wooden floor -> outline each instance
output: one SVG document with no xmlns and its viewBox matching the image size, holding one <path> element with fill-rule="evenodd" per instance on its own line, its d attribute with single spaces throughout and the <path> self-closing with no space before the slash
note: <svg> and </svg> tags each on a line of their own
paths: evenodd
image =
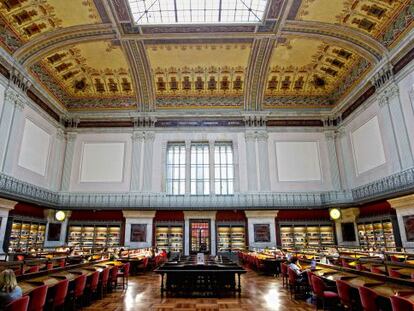
<svg viewBox="0 0 414 311">
<path fill-rule="evenodd" d="M 171 298 L 161 297 L 159 286 L 160 286 L 160 277 L 151 272 L 138 276 L 130 278 L 127 290 L 123 291 L 119 289 L 114 293 L 108 294 L 103 300 L 99 300 L 83 310 L 88 311 L 98 311 L 131 310 L 144 311 L 154 310 L 161 311 L 188 311 L 192 310 L 203 311 L 217 311 L 215 310 L 238 311 L 285 310 L 306 311 L 315 310 L 312 306 L 303 301 L 295 300 L 291 300 L 290 296 L 286 290 L 282 287 L 281 280 L 270 276 L 262 276 L 253 271 L 248 271 L 248 273 L 242 276 L 242 292 L 240 297 L 228 298 Z"/>
</svg>

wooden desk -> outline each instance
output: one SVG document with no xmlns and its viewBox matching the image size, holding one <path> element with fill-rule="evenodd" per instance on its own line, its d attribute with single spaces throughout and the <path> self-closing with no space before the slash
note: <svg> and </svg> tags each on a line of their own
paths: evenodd
<svg viewBox="0 0 414 311">
<path fill-rule="evenodd" d="M 378 284 L 376 285 L 384 284 L 384 283 L 378 280 L 363 276 L 359 276 L 355 275 L 356 276 L 345 280 L 349 285 L 355 288 L 356 288 L 367 285 L 371 285 Z"/>
<path fill-rule="evenodd" d="M 401 269 L 398 269 L 398 267 L 390 267 L 391 269 L 396 270 L 396 271 L 404 276 L 409 277 L 411 277 L 411 274 L 414 273 L 414 269 L 405 268 Z"/>
<path fill-rule="evenodd" d="M 388 298 L 396 294 L 402 294 L 407 293 L 414 292 L 414 288 L 412 287 L 405 286 L 396 284 L 392 284 L 389 283 L 376 286 L 371 286 L 369 287 L 379 295 Z"/>
</svg>

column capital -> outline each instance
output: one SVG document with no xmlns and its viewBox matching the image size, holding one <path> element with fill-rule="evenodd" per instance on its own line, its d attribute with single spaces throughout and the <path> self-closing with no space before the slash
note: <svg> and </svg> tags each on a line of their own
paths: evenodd
<svg viewBox="0 0 414 311">
<path fill-rule="evenodd" d="M 77 136 L 77 132 L 70 132 L 66 133 L 66 136 L 67 142 L 74 142 L 76 140 Z"/>
<path fill-rule="evenodd" d="M 10 200 L 4 199 L 5 198 L 0 198 L 0 208 L 5 209 L 9 209 L 9 210 L 13 209 L 18 202 Z"/>
<path fill-rule="evenodd" d="M 65 139 L 65 133 L 63 129 L 58 128 L 56 134 L 56 139 L 59 141 L 64 141 Z"/>
<path fill-rule="evenodd" d="M 247 130 L 245 133 L 245 139 L 248 140 L 253 140 L 253 142 L 256 138 L 256 132 L 251 130 Z"/>
<path fill-rule="evenodd" d="M 135 142 L 140 142 L 144 140 L 145 138 L 145 133 L 142 131 L 133 131 L 132 135 L 131 136 L 132 141 Z"/>
<path fill-rule="evenodd" d="M 25 101 L 22 95 L 17 91 L 11 88 L 8 88 L 5 92 L 5 101 L 14 104 L 18 110 L 19 109 L 21 111 L 23 110 L 25 105 Z"/>
<path fill-rule="evenodd" d="M 145 134 L 145 140 L 152 141 L 155 139 L 155 132 L 153 131 L 146 131 Z"/>
<path fill-rule="evenodd" d="M 384 107 L 385 105 L 389 104 L 391 99 L 395 97 L 399 96 L 399 88 L 397 84 L 393 83 L 391 83 L 386 87 L 380 90 L 380 91 L 377 96 L 377 97 L 380 107 Z"/>
<path fill-rule="evenodd" d="M 257 140 L 262 141 L 267 141 L 268 137 L 268 134 L 266 130 L 260 130 L 255 133 L 256 135 Z"/>
</svg>

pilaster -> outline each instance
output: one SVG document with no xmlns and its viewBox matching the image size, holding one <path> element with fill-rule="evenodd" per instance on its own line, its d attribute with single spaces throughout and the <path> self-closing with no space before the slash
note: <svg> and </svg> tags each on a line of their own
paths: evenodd
<svg viewBox="0 0 414 311">
<path fill-rule="evenodd" d="M 268 134 L 265 129 L 257 132 L 256 135 L 258 146 L 258 159 L 259 169 L 260 187 L 260 191 L 270 191 L 270 183 L 269 166 L 268 143 Z"/>
<path fill-rule="evenodd" d="M 142 182 L 143 174 L 142 160 L 143 152 L 143 144 L 145 137 L 144 131 L 134 130 L 131 137 L 132 141 L 132 165 L 131 180 L 130 191 L 140 191 Z"/>
<path fill-rule="evenodd" d="M 9 211 L 14 208 L 17 203 L 16 201 L 7 200 L 7 199 L 0 198 L 0 254 L 4 254 L 4 252 L 5 252 L 3 248 L 5 235 L 7 224 L 8 219 Z"/>
<path fill-rule="evenodd" d="M 248 191 L 251 192 L 258 191 L 258 185 L 257 178 L 258 174 L 257 170 L 256 151 L 256 136 L 254 131 L 250 130 L 246 130 L 245 136 L 246 146 L 247 171 L 247 177 Z"/>
<path fill-rule="evenodd" d="M 359 245 L 358 238 L 358 234 L 357 225 L 356 221 L 359 215 L 359 208 L 348 208 L 346 209 L 342 209 L 341 212 L 341 218 L 337 220 L 335 220 L 335 226 L 338 245 L 343 246 L 357 246 Z M 355 236 L 356 240 L 354 242 L 348 241 L 343 241 L 342 223 L 353 223 L 354 225 Z"/>
<path fill-rule="evenodd" d="M 414 221 L 414 194 L 409 195 L 398 198 L 388 200 L 392 208 L 396 210 L 398 224 L 399 230 L 401 237 L 402 246 L 412 248 L 414 247 L 414 234 L 411 229 L 412 225 L 411 225 Z"/>
<path fill-rule="evenodd" d="M 214 195 L 215 193 L 215 145 L 213 140 L 210 140 L 209 143 L 209 167 L 210 187 L 210 195 Z"/>
<path fill-rule="evenodd" d="M 330 165 L 331 179 L 333 190 L 340 190 L 341 188 L 341 184 L 339 167 L 338 158 L 337 147 L 336 149 L 338 133 L 332 130 L 328 130 L 330 131 L 325 131 L 325 134 L 328 152 L 329 161 Z"/>
<path fill-rule="evenodd" d="M 63 164 L 62 166 L 63 161 L 65 144 L 65 135 L 64 130 L 58 129 L 56 133 L 54 153 L 52 163 L 51 175 L 50 182 L 50 186 L 51 190 L 55 191 L 59 191 L 61 187 L 63 168 Z"/>
<path fill-rule="evenodd" d="M 74 153 L 75 145 L 77 136 L 77 132 L 70 132 L 66 134 L 66 145 L 64 161 L 63 169 L 62 182 L 61 190 L 66 192 L 69 191 L 70 185 L 71 174 L 72 170 Z"/>
<path fill-rule="evenodd" d="M 153 161 L 153 152 L 155 136 L 155 132 L 153 131 L 146 131 L 145 134 L 144 150 L 143 173 L 143 185 L 142 190 L 147 192 L 152 191 L 152 183 Z"/>
</svg>

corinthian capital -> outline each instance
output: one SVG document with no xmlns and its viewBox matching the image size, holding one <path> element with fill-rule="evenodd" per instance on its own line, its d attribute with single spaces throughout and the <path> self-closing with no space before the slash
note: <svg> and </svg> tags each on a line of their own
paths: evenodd
<svg viewBox="0 0 414 311">
<path fill-rule="evenodd" d="M 395 97 L 399 96 L 399 88 L 397 84 L 393 83 L 391 84 L 385 88 L 384 88 L 378 93 L 377 97 L 380 107 L 382 107 L 390 103 L 391 100 Z"/>
<path fill-rule="evenodd" d="M 134 131 L 132 134 L 131 138 L 133 142 L 140 142 L 140 141 L 144 140 L 145 136 L 145 133 L 141 131 Z"/>
<path fill-rule="evenodd" d="M 15 105 L 17 109 L 22 110 L 23 110 L 25 103 L 23 96 L 17 91 L 11 88 L 8 88 L 5 93 L 5 102 L 7 102 L 11 103 Z"/>
</svg>

